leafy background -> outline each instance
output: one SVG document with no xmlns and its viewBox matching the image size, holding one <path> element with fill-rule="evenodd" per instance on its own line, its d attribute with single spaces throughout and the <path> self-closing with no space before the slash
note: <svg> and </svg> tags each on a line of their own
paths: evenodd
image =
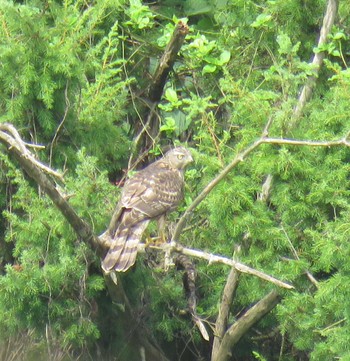
<svg viewBox="0 0 350 361">
<path fill-rule="evenodd" d="M 271 136 L 313 140 L 332 140 L 342 138 L 349 130 L 349 25 L 350 5 L 341 1 L 337 20 L 326 47 L 317 50 L 316 45 L 326 5 L 324 0 L 227 1 L 221 0 L 143 2 L 138 0 L 70 1 L 4 1 L 0 8 L 0 122 L 12 122 L 27 141 L 44 145 L 46 150 L 36 150 L 38 158 L 55 168 L 65 171 L 65 184 L 61 186 L 80 215 L 100 234 L 107 226 L 120 191 L 115 185 L 125 174 L 133 141 L 145 110 L 145 94 L 158 60 L 179 18 L 189 23 L 190 30 L 170 77 L 158 108 L 162 122 L 154 153 L 167 144 L 187 143 L 195 157 L 196 163 L 187 173 L 186 199 L 180 212 L 231 159 L 260 136 L 268 120 L 272 117 Z M 239 259 L 251 266 L 294 284 L 295 291 L 285 291 L 282 303 L 242 338 L 231 360 L 346 360 L 350 359 L 349 294 L 349 149 L 342 147 L 322 148 L 263 145 L 229 174 L 198 207 L 180 241 L 188 246 L 231 257 L 235 249 L 240 246 Z M 74 359 L 135 360 L 139 357 L 128 336 L 133 328 L 123 317 L 123 305 L 112 304 L 99 269 L 99 260 L 89 247 L 79 242 L 63 217 L 34 183 L 19 171 L 15 162 L 1 152 L 0 188 L 0 355 L 5 360 L 69 360 Z M 147 256 L 140 256 L 137 265 L 124 279 L 125 289 L 139 317 L 148 324 L 165 353 L 173 360 L 210 360 L 210 348 L 182 310 L 187 308 L 180 272 L 151 266 Z M 215 322 L 221 293 L 229 271 L 226 267 L 196 261 L 198 280 L 198 313 L 211 324 Z M 264 296 L 274 286 L 245 274 L 241 278 L 231 311 L 231 323 L 244 311 Z M 314 94 L 297 126 L 289 127 L 301 87 L 313 72 L 310 60 L 317 51 L 325 51 L 326 56 Z M 258 196 L 268 174 L 274 177 L 268 200 L 260 201 Z M 311 283 L 305 273 L 307 269 L 318 281 L 318 287 Z"/>
</svg>

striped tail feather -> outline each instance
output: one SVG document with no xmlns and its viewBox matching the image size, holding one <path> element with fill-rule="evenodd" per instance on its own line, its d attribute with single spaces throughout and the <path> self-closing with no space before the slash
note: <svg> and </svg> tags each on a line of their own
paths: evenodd
<svg viewBox="0 0 350 361">
<path fill-rule="evenodd" d="M 107 273 L 113 270 L 115 265 L 123 251 L 128 234 L 129 229 L 124 229 L 119 232 L 120 233 L 115 235 L 114 239 L 112 240 L 112 244 L 109 249 L 105 257 L 102 262 L 102 269 Z"/>
<path fill-rule="evenodd" d="M 150 220 L 145 220 L 132 227 L 121 230 L 119 234 L 115 238 L 114 245 L 110 249 L 102 262 L 102 267 L 105 272 L 109 272 L 113 270 L 120 272 L 124 272 L 128 270 L 135 263 L 137 254 L 137 247 L 141 239 L 142 235 L 148 224 Z"/>
</svg>

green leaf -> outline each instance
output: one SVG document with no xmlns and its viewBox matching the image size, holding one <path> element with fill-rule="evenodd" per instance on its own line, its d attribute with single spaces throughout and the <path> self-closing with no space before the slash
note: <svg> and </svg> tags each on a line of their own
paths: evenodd
<svg viewBox="0 0 350 361">
<path fill-rule="evenodd" d="M 174 103 L 178 102 L 178 97 L 176 91 L 172 88 L 167 88 L 165 92 L 165 97 L 169 102 Z"/>
<path fill-rule="evenodd" d="M 283 33 L 277 36 L 277 42 L 279 46 L 279 50 L 278 50 L 280 54 L 290 54 L 292 51 L 293 46 L 289 36 L 287 34 L 283 34 Z"/>
<path fill-rule="evenodd" d="M 331 37 L 335 40 L 346 39 L 346 35 L 342 32 L 338 32 Z"/>
<path fill-rule="evenodd" d="M 255 28 L 259 28 L 267 25 L 271 22 L 272 16 L 272 15 L 264 13 L 263 13 L 259 15 L 258 16 L 255 21 L 251 24 L 251 27 Z"/>
<path fill-rule="evenodd" d="M 231 55 L 230 51 L 224 50 L 226 51 L 223 51 L 220 55 L 220 61 L 221 65 L 223 65 L 229 62 L 229 61 L 231 57 Z"/>
<path fill-rule="evenodd" d="M 217 68 L 217 66 L 212 64 L 208 64 L 204 66 L 202 70 L 202 74 L 204 75 L 206 74 L 215 72 Z"/>
</svg>

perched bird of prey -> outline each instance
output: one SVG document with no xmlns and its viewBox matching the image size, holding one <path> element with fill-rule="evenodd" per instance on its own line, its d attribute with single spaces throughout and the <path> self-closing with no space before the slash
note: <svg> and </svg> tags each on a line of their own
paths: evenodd
<svg viewBox="0 0 350 361">
<path fill-rule="evenodd" d="M 149 165 L 137 173 L 125 183 L 117 209 L 112 219 L 110 228 L 107 232 L 112 240 L 109 249 L 102 263 L 102 267 L 105 272 L 115 271 L 124 272 L 130 268 L 135 262 L 137 254 L 137 247 L 144 231 L 151 220 L 160 218 L 175 209 L 183 198 L 184 178 L 184 169 L 193 159 L 190 152 L 185 148 L 180 146 L 169 151 L 160 159 Z"/>
</svg>

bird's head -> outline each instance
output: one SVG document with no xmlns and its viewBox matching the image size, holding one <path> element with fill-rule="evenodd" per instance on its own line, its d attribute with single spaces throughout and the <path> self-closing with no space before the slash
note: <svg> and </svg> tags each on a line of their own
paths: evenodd
<svg viewBox="0 0 350 361">
<path fill-rule="evenodd" d="M 185 168 L 189 163 L 193 162 L 193 159 L 191 154 L 189 150 L 181 146 L 180 146 L 168 151 L 164 156 L 164 160 L 171 166 L 169 167 L 175 168 L 181 170 Z"/>
</svg>

